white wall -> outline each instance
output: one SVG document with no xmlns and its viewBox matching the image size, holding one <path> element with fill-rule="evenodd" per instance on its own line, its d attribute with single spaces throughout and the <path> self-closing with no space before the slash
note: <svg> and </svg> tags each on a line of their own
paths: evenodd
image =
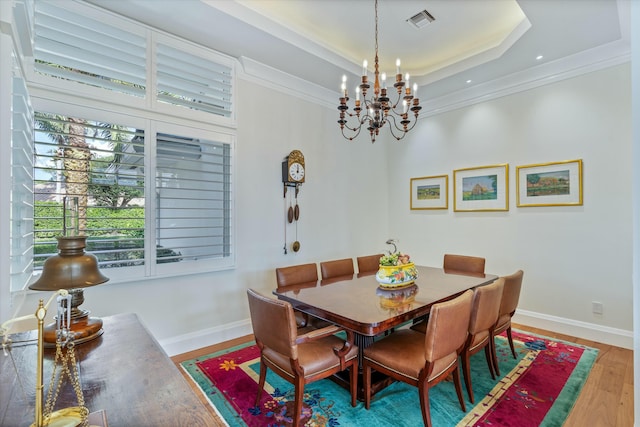
<svg viewBox="0 0 640 427">
<path fill-rule="evenodd" d="M 528 323 L 549 324 L 569 332 L 630 347 L 632 324 L 632 190 L 630 63 L 606 69 L 425 119 L 406 141 L 389 149 L 390 186 L 400 190 L 390 192 L 391 216 L 389 232 L 400 239 L 402 248 L 422 264 L 440 265 L 445 252 L 484 256 L 487 260 L 486 271 L 502 275 L 521 269 L 526 273 L 518 312 L 528 315 L 520 319 Z M 584 205 L 575 207 L 538 207 L 516 208 L 515 166 L 573 159 L 583 158 Z M 453 212 L 453 169 L 509 163 L 509 212 Z M 409 211 L 409 178 L 449 173 L 450 208 L 446 211 Z M 592 314 L 592 301 L 602 302 L 604 309 L 603 315 Z"/>
</svg>

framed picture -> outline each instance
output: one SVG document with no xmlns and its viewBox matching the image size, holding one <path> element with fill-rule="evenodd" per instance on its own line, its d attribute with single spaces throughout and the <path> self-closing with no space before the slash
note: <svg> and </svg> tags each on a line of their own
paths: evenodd
<svg viewBox="0 0 640 427">
<path fill-rule="evenodd" d="M 442 209 L 448 209 L 448 175 L 441 175 L 439 176 L 434 176 L 415 178 L 411 178 L 410 183 L 410 210 Z"/>
<path fill-rule="evenodd" d="M 517 207 L 583 205 L 582 172 L 582 159 L 548 163 L 517 166 L 516 171 Z"/>
<path fill-rule="evenodd" d="M 494 165 L 454 170 L 454 211 L 508 211 L 508 164 Z"/>
</svg>

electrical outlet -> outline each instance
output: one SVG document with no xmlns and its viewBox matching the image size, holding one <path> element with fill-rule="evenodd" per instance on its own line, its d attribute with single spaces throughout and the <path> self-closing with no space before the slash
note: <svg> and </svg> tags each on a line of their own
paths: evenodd
<svg viewBox="0 0 640 427">
<path fill-rule="evenodd" d="M 603 314 L 603 304 L 600 302 L 593 301 L 592 304 L 592 312 L 595 314 L 599 314 L 599 315 Z"/>
</svg>

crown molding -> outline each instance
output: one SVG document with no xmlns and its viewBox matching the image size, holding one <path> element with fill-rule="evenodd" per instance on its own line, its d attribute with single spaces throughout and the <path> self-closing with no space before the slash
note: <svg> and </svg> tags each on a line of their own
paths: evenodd
<svg viewBox="0 0 640 427">
<path fill-rule="evenodd" d="M 532 89 L 621 64 L 630 62 L 631 58 L 629 41 L 621 40 L 576 54 L 497 79 L 480 84 L 433 99 L 421 100 L 422 110 L 420 114 L 421 119 Z M 338 105 L 339 92 L 330 90 L 245 57 L 241 57 L 238 78 L 254 82 L 280 92 L 333 109 Z"/>
</svg>

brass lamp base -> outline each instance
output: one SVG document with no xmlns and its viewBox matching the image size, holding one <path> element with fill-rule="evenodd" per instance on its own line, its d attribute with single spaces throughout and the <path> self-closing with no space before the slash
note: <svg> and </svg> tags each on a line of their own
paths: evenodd
<svg viewBox="0 0 640 427">
<path fill-rule="evenodd" d="M 82 288 L 76 288 L 68 291 L 72 297 L 70 307 L 71 313 L 70 332 L 73 336 L 73 340 L 75 344 L 80 344 L 94 339 L 102 335 L 103 331 L 102 327 L 103 323 L 101 319 L 89 317 L 89 311 L 78 308 L 84 301 L 84 292 Z M 57 338 L 57 324 L 55 322 L 44 327 L 43 338 L 44 344 L 46 348 L 55 347 Z"/>
<path fill-rule="evenodd" d="M 88 316 L 80 319 L 72 319 L 70 328 L 73 335 L 73 342 L 77 345 L 94 339 L 102 335 L 104 331 L 102 328 L 103 321 L 98 318 L 93 318 Z M 44 328 L 43 338 L 45 347 L 50 348 L 56 346 L 57 332 L 56 323 L 52 323 Z"/>
</svg>

